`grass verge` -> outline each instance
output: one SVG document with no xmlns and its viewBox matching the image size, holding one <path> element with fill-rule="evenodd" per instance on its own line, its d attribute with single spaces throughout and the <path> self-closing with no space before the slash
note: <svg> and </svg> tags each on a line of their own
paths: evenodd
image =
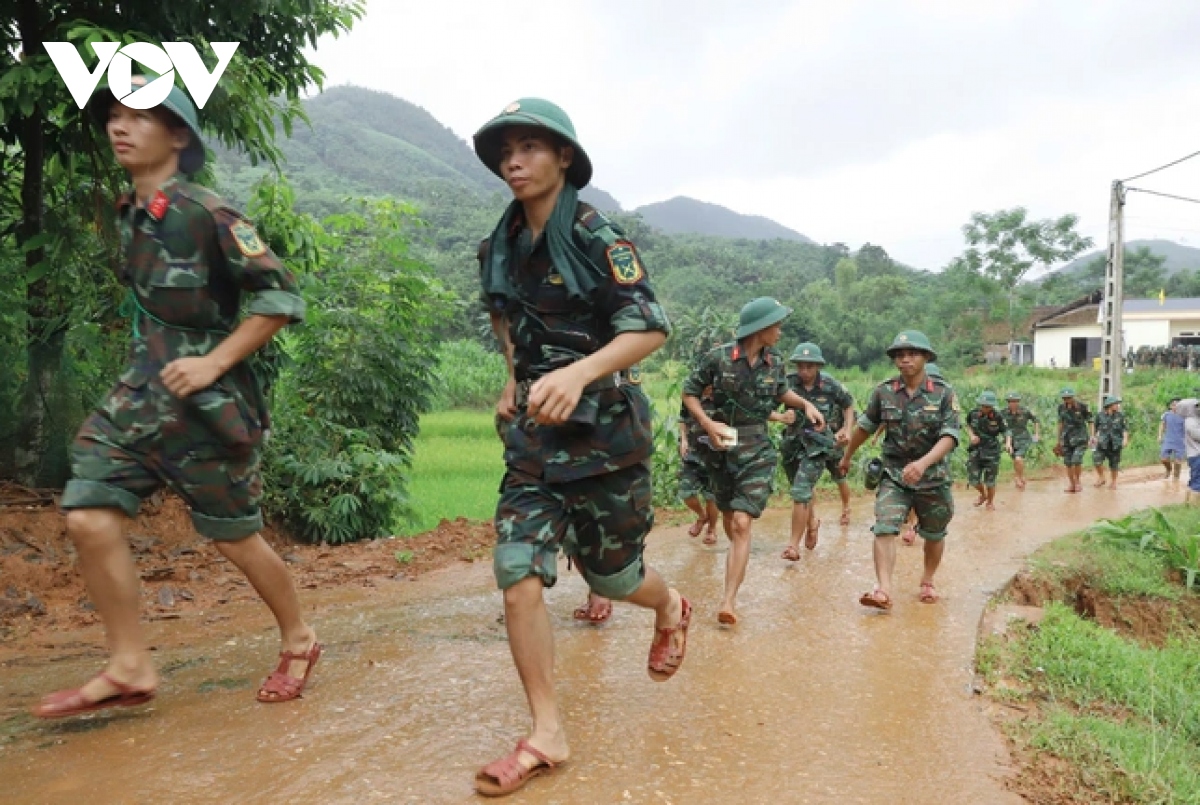
<svg viewBox="0 0 1200 805">
<path fill-rule="evenodd" d="M 1003 635 L 981 637 L 976 663 L 983 685 L 1021 766 L 1013 784 L 1021 794 L 1038 803 L 1200 803 L 1200 597 L 1181 586 L 1179 573 L 1158 553 L 1139 550 L 1137 544 L 1076 535 L 1059 541 L 1036 554 L 1026 571 L 1019 575 L 1001 603 L 1045 605 L 1045 617 L 1035 626 L 1015 625 Z M 1196 533 L 1200 518 L 1196 511 L 1174 506 L 1160 513 L 1180 533 Z"/>
</svg>

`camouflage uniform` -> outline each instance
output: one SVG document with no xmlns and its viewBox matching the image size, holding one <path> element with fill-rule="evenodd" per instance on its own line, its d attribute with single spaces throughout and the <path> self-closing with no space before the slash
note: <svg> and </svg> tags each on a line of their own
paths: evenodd
<svg viewBox="0 0 1200 805">
<path fill-rule="evenodd" d="M 917 533 L 926 540 L 936 541 L 944 538 L 954 511 L 948 455 L 928 469 L 915 486 L 905 485 L 902 476 L 904 466 L 927 455 L 943 436 L 950 436 L 958 443 L 960 424 L 959 409 L 953 389 L 941 379 L 927 376 L 923 386 L 910 398 L 902 378 L 898 376 L 876 386 L 857 425 L 870 435 L 880 427 L 886 428 L 881 454 L 885 470 L 876 496 L 874 535 L 881 536 L 898 534 L 910 508 L 915 510 L 918 518 Z"/>
<path fill-rule="evenodd" d="M 738 428 L 738 444 L 727 450 L 713 450 L 706 437 L 701 443 L 701 452 L 709 471 L 717 506 L 722 512 L 743 511 L 755 518 L 760 517 L 772 492 L 777 460 L 777 452 L 767 432 L 766 422 L 788 390 L 785 364 L 780 353 L 771 348 L 764 348 L 756 364 L 751 366 L 739 343 L 733 342 L 716 348 L 705 355 L 685 382 L 683 389 L 685 395 L 699 397 L 705 386 L 713 386 L 713 420 Z"/>
<path fill-rule="evenodd" d="M 1106 460 L 1113 471 L 1119 470 L 1121 458 L 1127 426 L 1125 414 L 1120 410 L 1109 413 L 1102 410 L 1095 415 L 1095 429 L 1096 443 L 1093 453 L 1093 464 L 1099 468 Z"/>
<path fill-rule="evenodd" d="M 686 500 L 691 498 L 712 496 L 712 488 L 708 470 L 702 454 L 703 447 L 698 440 L 704 433 L 703 429 L 695 420 L 686 407 L 681 405 L 679 419 L 685 426 L 688 451 L 681 463 L 679 471 L 679 499 Z M 710 417 L 714 413 L 711 403 L 711 397 L 701 397 L 701 405 Z"/>
<path fill-rule="evenodd" d="M 994 409 L 985 415 L 982 406 L 970 411 L 966 424 L 979 439 L 978 443 L 968 447 L 968 485 L 975 486 L 995 487 L 1003 445 L 1002 438 L 1008 429 L 1004 417 Z"/>
<path fill-rule="evenodd" d="M 1088 445 L 1089 437 L 1087 424 L 1092 415 L 1086 405 L 1077 400 L 1074 408 L 1068 408 L 1065 403 L 1058 405 L 1058 418 L 1062 426 L 1060 441 L 1063 461 L 1066 466 L 1077 466 L 1081 465 Z"/>
<path fill-rule="evenodd" d="M 291 275 L 258 237 L 253 227 L 210 190 L 176 176 L 163 184 L 144 208 L 137 207 L 129 194 L 117 203 L 124 261 L 117 276 L 128 287 L 134 325 L 127 365 L 115 387 L 82 426 L 71 448 L 73 477 L 65 489 L 61 504 L 65 509 L 115 507 L 134 517 L 142 500 L 165 484 L 188 503 L 197 532 L 212 539 L 236 541 L 261 530 L 259 448 L 269 419 L 257 379 L 244 361 L 207 388 L 180 400 L 167 391 L 159 377 L 164 367 L 177 358 L 208 355 L 237 325 L 244 294 L 246 315 L 286 316 L 291 323 L 303 320 L 305 306 Z"/>
<path fill-rule="evenodd" d="M 1018 411 L 1014 414 L 1006 408 L 1002 409 L 1001 414 L 1011 435 L 1012 449 L 1014 458 L 1024 458 L 1033 444 L 1033 438 L 1028 428 L 1029 423 L 1039 423 L 1037 416 L 1031 411 L 1023 406 L 1018 406 Z"/>
<path fill-rule="evenodd" d="M 484 299 L 490 310 L 505 317 L 514 351 L 514 372 L 518 385 L 518 415 L 504 431 L 506 470 L 495 517 L 498 540 L 493 559 L 498 586 L 504 590 L 534 574 L 549 588 L 557 582 L 557 554 L 560 547 L 575 559 L 593 592 L 612 598 L 625 598 L 639 587 L 644 576 L 643 542 L 653 523 L 650 459 L 653 446 L 650 405 L 640 387 L 622 378 L 604 378 L 589 385 L 568 421 L 560 426 L 540 426 L 524 411 L 528 390 L 536 379 L 597 351 L 623 332 L 669 331 L 669 325 L 632 246 L 614 225 L 582 201 L 577 207 L 572 241 L 594 266 L 608 266 L 592 295 L 574 298 L 552 260 L 546 236 L 535 243 L 518 210 L 508 231 L 512 295 L 490 294 Z"/>
<path fill-rule="evenodd" d="M 835 482 L 842 482 L 846 475 L 838 468 L 845 449 L 836 444 L 835 434 L 844 427 L 844 409 L 853 405 L 853 399 L 841 384 L 824 372 L 819 372 L 812 389 L 806 389 L 798 373 L 788 373 L 787 380 L 790 389 L 814 404 L 826 420 L 826 428 L 820 432 L 812 429 L 802 411 L 797 411 L 796 421 L 785 429 L 780 449 L 786 476 L 792 482 L 791 493 L 793 501 L 806 504 L 812 500 L 814 488 L 823 470 L 827 469 Z"/>
</svg>

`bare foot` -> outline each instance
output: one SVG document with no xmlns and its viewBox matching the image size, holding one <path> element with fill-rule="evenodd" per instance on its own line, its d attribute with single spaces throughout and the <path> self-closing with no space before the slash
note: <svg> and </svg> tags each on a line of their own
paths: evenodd
<svg viewBox="0 0 1200 805">
<path fill-rule="evenodd" d="M 974 507 L 978 507 L 982 505 L 986 502 L 986 497 L 981 495 L 973 504 Z"/>
<path fill-rule="evenodd" d="M 818 519 L 814 523 L 810 523 L 806 533 L 804 542 L 806 549 L 813 550 L 817 546 L 819 538 L 819 529 L 822 521 Z"/>
<path fill-rule="evenodd" d="M 993 503 L 992 502 L 988 502 L 985 507 L 986 512 L 987 511 L 995 511 L 995 507 Z"/>
<path fill-rule="evenodd" d="M 780 557 L 791 562 L 796 562 L 800 560 L 800 555 L 797 546 L 789 544 L 783 551 Z"/>
<path fill-rule="evenodd" d="M 839 524 L 842 526 L 846 526 L 850 525 L 850 521 L 851 515 L 849 509 L 843 509 L 840 517 Z"/>
</svg>

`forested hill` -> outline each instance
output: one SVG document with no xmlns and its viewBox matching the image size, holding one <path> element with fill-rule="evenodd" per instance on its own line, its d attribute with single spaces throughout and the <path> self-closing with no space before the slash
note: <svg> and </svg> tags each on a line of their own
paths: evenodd
<svg viewBox="0 0 1200 805">
<path fill-rule="evenodd" d="M 1168 277 L 1183 271 L 1193 271 L 1200 268 L 1200 249 L 1185 246 L 1171 241 L 1148 239 L 1128 241 L 1125 245 L 1128 253 L 1144 248 L 1154 255 L 1164 259 L 1160 266 Z M 1099 257 L 1103 257 L 1108 253 L 1103 249 L 1097 249 L 1083 255 L 1058 269 L 1057 273 L 1064 274 L 1083 272 L 1092 261 Z"/>
<path fill-rule="evenodd" d="M 644 205 L 635 210 L 647 223 L 669 234 L 696 234 L 735 238 L 758 239 L 782 239 L 810 243 L 814 241 L 800 233 L 763 216 L 741 214 L 722 206 L 686 197 L 676 197 L 665 201 Z"/>
</svg>

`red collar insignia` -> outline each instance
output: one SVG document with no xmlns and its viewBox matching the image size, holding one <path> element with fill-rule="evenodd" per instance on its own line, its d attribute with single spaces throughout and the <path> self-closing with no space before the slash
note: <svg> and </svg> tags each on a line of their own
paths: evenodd
<svg viewBox="0 0 1200 805">
<path fill-rule="evenodd" d="M 169 205 L 169 201 L 166 195 L 162 190 L 158 190 L 155 195 L 146 207 L 148 214 L 157 221 L 161 221 L 165 215 Z"/>
<path fill-rule="evenodd" d="M 734 346 L 732 353 L 731 358 L 736 361 L 740 358 L 741 354 L 740 344 Z"/>
<path fill-rule="evenodd" d="M 934 386 L 933 382 L 931 378 L 927 376 L 926 381 L 925 388 L 926 392 L 931 393 L 934 391 Z"/>
</svg>

